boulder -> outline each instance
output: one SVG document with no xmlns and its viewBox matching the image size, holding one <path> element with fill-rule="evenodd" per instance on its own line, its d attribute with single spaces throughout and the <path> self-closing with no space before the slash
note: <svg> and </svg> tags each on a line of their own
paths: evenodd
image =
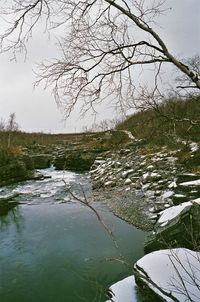
<svg viewBox="0 0 200 302">
<path fill-rule="evenodd" d="M 154 230 L 150 233 L 145 242 L 144 249 L 146 253 L 165 248 L 182 246 L 188 248 L 193 249 L 197 247 L 200 242 L 200 199 L 186 202 L 176 206 L 171 207 L 165 210 L 160 213 L 160 217 L 155 225 Z"/>
<path fill-rule="evenodd" d="M 30 157 L 33 162 L 33 165 L 35 169 L 42 169 L 49 168 L 51 164 L 52 158 L 52 156 L 48 154 L 34 154 L 36 155 L 31 155 Z"/>
<path fill-rule="evenodd" d="M 91 167 L 94 162 L 97 155 L 97 153 L 96 152 L 77 150 L 72 150 L 70 151 L 69 151 L 64 155 L 58 157 L 54 159 L 54 165 L 57 170 L 67 170 L 83 172 L 84 171 L 88 171 Z"/>
<path fill-rule="evenodd" d="M 137 261 L 134 267 L 135 279 L 139 287 L 148 288 L 150 293 L 154 295 L 154 301 L 160 301 L 173 302 L 171 301 L 184 302 L 189 301 L 198 302 L 200 295 L 200 272 L 199 268 L 200 262 L 200 253 L 184 248 L 179 248 L 175 249 L 167 249 L 153 252 L 143 257 Z"/>
<path fill-rule="evenodd" d="M 1 173 L 0 174 L 0 186 L 11 184 L 16 182 L 25 180 L 31 178 L 33 174 L 33 171 L 28 170 L 25 164 L 22 160 L 13 160 L 11 163 L 4 166 L 1 166 L 0 169 Z"/>
</svg>

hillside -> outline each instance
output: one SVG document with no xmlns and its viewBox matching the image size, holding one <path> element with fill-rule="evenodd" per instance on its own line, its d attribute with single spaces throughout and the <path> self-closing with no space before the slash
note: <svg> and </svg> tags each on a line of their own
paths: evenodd
<svg viewBox="0 0 200 302">
<path fill-rule="evenodd" d="M 199 130 L 200 132 L 200 97 L 196 97 L 183 100 L 172 98 L 166 101 L 154 110 L 150 109 L 143 111 L 138 112 L 128 118 L 117 126 L 117 129 L 125 129 L 131 131 L 133 135 L 137 138 L 144 139 L 148 144 L 155 145 L 167 145 L 172 147 L 177 145 L 177 139 L 189 140 L 198 142 L 200 139 Z M 178 144 L 180 143 L 178 140 Z"/>
</svg>

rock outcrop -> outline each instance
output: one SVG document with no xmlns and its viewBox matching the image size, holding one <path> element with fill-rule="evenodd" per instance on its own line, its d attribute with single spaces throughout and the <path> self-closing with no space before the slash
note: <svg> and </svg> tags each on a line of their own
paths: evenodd
<svg viewBox="0 0 200 302">
<path fill-rule="evenodd" d="M 55 155 L 54 156 L 53 164 L 57 170 L 66 170 L 77 171 L 81 172 L 88 171 L 94 162 L 95 159 L 98 153 L 99 152 L 95 150 L 93 151 L 85 150 L 81 150 L 77 149 L 79 150 L 60 150 L 60 152 Z"/>
<path fill-rule="evenodd" d="M 36 169 L 44 169 L 50 167 L 52 160 L 52 155 L 50 154 L 35 154 L 30 156 L 30 159 L 33 163 L 33 168 Z"/>
<path fill-rule="evenodd" d="M 144 249 L 146 253 L 165 248 L 174 247 L 183 247 L 191 249 L 197 249 L 199 245 L 200 241 L 200 199 L 189 201 L 190 202 L 185 202 L 177 206 L 174 206 L 161 212 L 158 220 L 156 224 L 152 233 L 148 236 L 144 246 Z"/>
<path fill-rule="evenodd" d="M 17 160 L 14 160 L 8 164 L 0 167 L 0 186 L 1 186 L 14 183 L 16 182 L 25 180 L 33 177 L 33 171 L 28 169 L 26 165 L 21 158 Z"/>
</svg>

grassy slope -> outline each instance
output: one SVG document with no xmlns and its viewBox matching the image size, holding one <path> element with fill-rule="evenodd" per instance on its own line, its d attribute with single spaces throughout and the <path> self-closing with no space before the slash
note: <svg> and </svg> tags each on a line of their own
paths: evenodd
<svg viewBox="0 0 200 302">
<path fill-rule="evenodd" d="M 132 132 L 135 137 L 144 139 L 147 143 L 155 145 L 169 145 L 171 146 L 176 145 L 177 139 L 178 138 L 185 140 L 197 141 L 198 143 L 200 140 L 200 97 L 198 98 L 190 99 L 183 101 L 172 99 L 167 101 L 159 107 L 160 114 L 152 110 L 146 110 L 146 111 L 137 113 L 130 117 L 124 122 L 118 125 L 117 129 L 126 129 Z M 187 118 L 191 120 L 199 120 L 199 125 L 192 126 L 189 122 L 180 122 L 168 119 L 166 116 L 170 117 L 168 118 L 174 117 L 177 119 L 183 119 Z"/>
</svg>

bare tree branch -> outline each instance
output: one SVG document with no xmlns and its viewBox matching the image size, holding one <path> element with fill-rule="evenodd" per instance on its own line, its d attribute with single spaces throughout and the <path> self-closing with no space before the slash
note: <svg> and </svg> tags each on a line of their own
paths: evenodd
<svg viewBox="0 0 200 302">
<path fill-rule="evenodd" d="M 64 106 L 67 117 L 78 103 L 82 114 L 91 109 L 95 111 L 95 105 L 102 101 L 106 101 L 124 110 L 132 108 L 136 104 L 140 106 L 140 100 L 144 97 L 144 90 L 147 97 L 147 83 L 141 83 L 143 74 L 152 66 L 151 75 L 155 86 L 148 88 L 149 100 L 154 98 L 153 105 L 157 102 L 157 95 L 163 87 L 162 78 L 162 71 L 165 70 L 165 65 L 170 63 L 178 70 L 184 79 L 178 86 L 179 89 L 194 89 L 199 91 L 200 87 L 198 56 L 189 62 L 179 59 L 171 53 L 163 39 L 154 29 L 156 17 L 164 12 L 164 1 L 156 0 L 147 2 L 139 0 L 71 0 L 67 1 L 61 0 L 11 0 L 9 6 L 7 2 L 2 1 L 2 12 L 0 16 L 4 17 L 8 25 L 0 37 L 1 51 L 12 51 L 15 57 L 16 52 L 25 50 L 27 41 L 32 35 L 39 21 L 45 21 L 45 31 L 59 27 L 63 28 L 63 38 L 59 41 L 58 46 L 62 53 L 61 57 L 50 62 L 43 62 L 40 66 L 36 86 L 43 82 L 46 88 L 51 85 L 56 101 Z"/>
</svg>

